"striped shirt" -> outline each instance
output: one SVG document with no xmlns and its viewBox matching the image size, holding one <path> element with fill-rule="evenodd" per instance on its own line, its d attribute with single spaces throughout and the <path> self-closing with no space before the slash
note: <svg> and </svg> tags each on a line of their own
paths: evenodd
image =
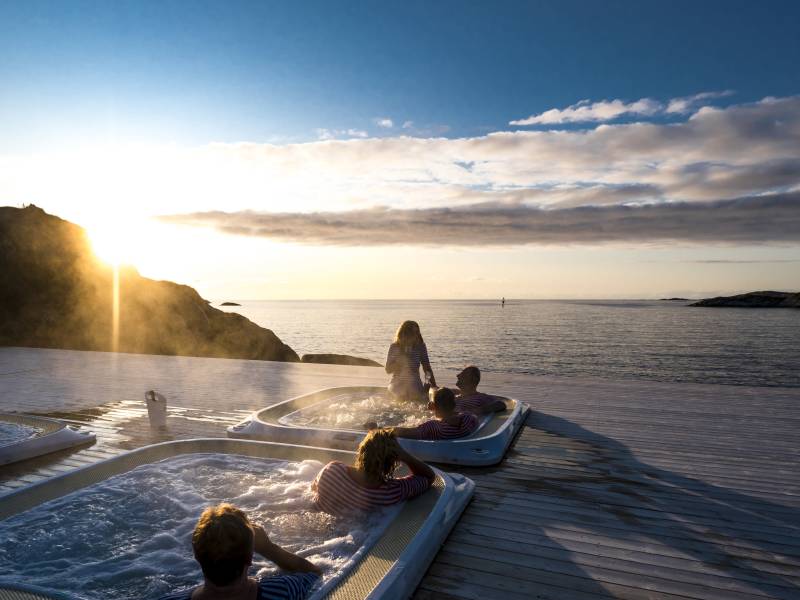
<svg viewBox="0 0 800 600">
<path fill-rule="evenodd" d="M 438 440 L 455 439 L 469 435 L 477 429 L 479 422 L 476 416 L 471 413 L 460 413 L 456 424 L 452 425 L 443 420 L 437 419 L 430 420 L 423 423 L 416 427 L 420 435 L 418 439 L 427 440 Z"/>
<path fill-rule="evenodd" d="M 392 478 L 375 488 L 364 487 L 351 476 L 347 465 L 338 461 L 332 461 L 321 470 L 312 485 L 313 501 L 318 509 L 333 515 L 350 515 L 356 510 L 366 511 L 384 506 L 392 505 L 419 495 L 426 491 L 430 486 L 430 482 L 425 476 L 411 475 L 400 478 Z"/>
<path fill-rule="evenodd" d="M 258 591 L 257 600 L 302 600 L 307 596 L 309 591 L 319 579 L 319 575 L 312 573 L 293 573 L 289 574 L 263 577 L 258 580 Z M 164 596 L 159 600 L 190 600 L 194 589 L 190 589 Z"/>
<path fill-rule="evenodd" d="M 460 396 L 456 398 L 456 412 L 466 412 L 478 414 L 482 414 L 483 408 L 494 403 L 498 400 L 496 397 L 478 392 L 476 392 L 468 396 Z"/>
</svg>

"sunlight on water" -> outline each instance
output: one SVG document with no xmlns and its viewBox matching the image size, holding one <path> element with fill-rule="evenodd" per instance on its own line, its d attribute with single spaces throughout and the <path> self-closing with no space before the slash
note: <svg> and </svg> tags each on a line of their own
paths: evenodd
<svg viewBox="0 0 800 600">
<path fill-rule="evenodd" d="M 255 523 L 261 523 L 273 541 L 323 567 L 326 583 L 338 576 L 358 550 L 375 542 L 400 507 L 352 518 L 335 517 L 313 510 L 309 485 L 323 465 L 315 461 L 291 462 L 222 455 L 194 454 L 143 466 L 0 522 L 0 565 L 0 581 L 21 581 L 88 599 L 157 598 L 167 593 L 201 583 L 201 572 L 191 553 L 191 533 L 204 507 L 224 501 L 242 508 Z M 275 566 L 256 555 L 251 575 L 276 573 Z"/>
</svg>

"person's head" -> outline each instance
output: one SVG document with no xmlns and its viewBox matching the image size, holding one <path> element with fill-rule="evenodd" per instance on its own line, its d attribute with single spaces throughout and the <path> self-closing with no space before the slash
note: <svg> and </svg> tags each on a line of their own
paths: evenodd
<svg viewBox="0 0 800 600">
<path fill-rule="evenodd" d="M 457 387 L 464 392 L 470 392 L 476 389 L 480 381 L 481 376 L 479 368 L 473 365 L 470 365 L 463 369 L 457 376 Z"/>
<path fill-rule="evenodd" d="M 442 418 L 449 416 L 455 411 L 455 393 L 449 388 L 441 388 L 436 391 L 433 400 L 433 409 L 436 416 Z"/>
<path fill-rule="evenodd" d="M 392 431 L 385 429 L 374 429 L 369 431 L 359 446 L 354 464 L 355 468 L 363 473 L 370 479 L 374 481 L 385 481 L 392 475 L 399 456 L 399 449 L 396 437 Z"/>
<path fill-rule="evenodd" d="M 224 503 L 210 507 L 204 510 L 195 528 L 192 538 L 194 556 L 199 563 L 206 579 L 217 586 L 224 586 L 233 583 L 244 574 L 252 562 L 254 547 L 254 533 L 249 520 L 244 512 L 230 504 Z"/>
<path fill-rule="evenodd" d="M 419 326 L 417 322 L 408 320 L 403 322 L 398 329 L 395 336 L 395 342 L 398 343 L 403 350 L 408 350 L 413 347 L 424 343 L 421 334 Z"/>
</svg>

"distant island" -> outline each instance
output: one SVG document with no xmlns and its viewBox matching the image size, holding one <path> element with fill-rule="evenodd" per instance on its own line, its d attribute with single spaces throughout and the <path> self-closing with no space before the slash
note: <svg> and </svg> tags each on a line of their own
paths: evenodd
<svg viewBox="0 0 800 600">
<path fill-rule="evenodd" d="M 753 308 L 800 308 L 800 292 L 757 291 L 738 295 L 723 297 L 717 297 L 708 299 L 704 299 L 689 305 L 696 307 L 730 307 Z"/>
<path fill-rule="evenodd" d="M 24 208 L 0 207 L 0 346 L 18 346 L 103 351 L 113 351 L 113 268 L 98 259 L 83 228 L 30 205 Z M 120 352 L 300 362 L 298 354 L 271 331 L 256 324 L 241 315 L 214 308 L 191 287 L 167 281 L 158 281 L 142 277 L 135 268 L 126 266 L 119 269 L 119 332 L 116 350 Z M 341 355 L 324 355 L 337 364 L 362 364 L 363 359 Z"/>
<path fill-rule="evenodd" d="M 690 299 L 677 297 L 673 297 L 671 298 L 662 298 L 659 300 L 664 301 L 687 301 Z"/>
<path fill-rule="evenodd" d="M 227 301 L 222 303 L 221 302 L 220 306 L 241 306 L 241 304 L 234 302 Z"/>
</svg>

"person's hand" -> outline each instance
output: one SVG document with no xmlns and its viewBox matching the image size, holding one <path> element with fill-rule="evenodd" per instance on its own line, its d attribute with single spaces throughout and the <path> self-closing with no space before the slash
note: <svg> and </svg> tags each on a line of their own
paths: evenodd
<svg viewBox="0 0 800 600">
<path fill-rule="evenodd" d="M 322 575 L 322 568 L 313 563 L 309 561 L 307 561 L 309 566 L 309 571 L 314 573 L 318 575 Z"/>
</svg>

